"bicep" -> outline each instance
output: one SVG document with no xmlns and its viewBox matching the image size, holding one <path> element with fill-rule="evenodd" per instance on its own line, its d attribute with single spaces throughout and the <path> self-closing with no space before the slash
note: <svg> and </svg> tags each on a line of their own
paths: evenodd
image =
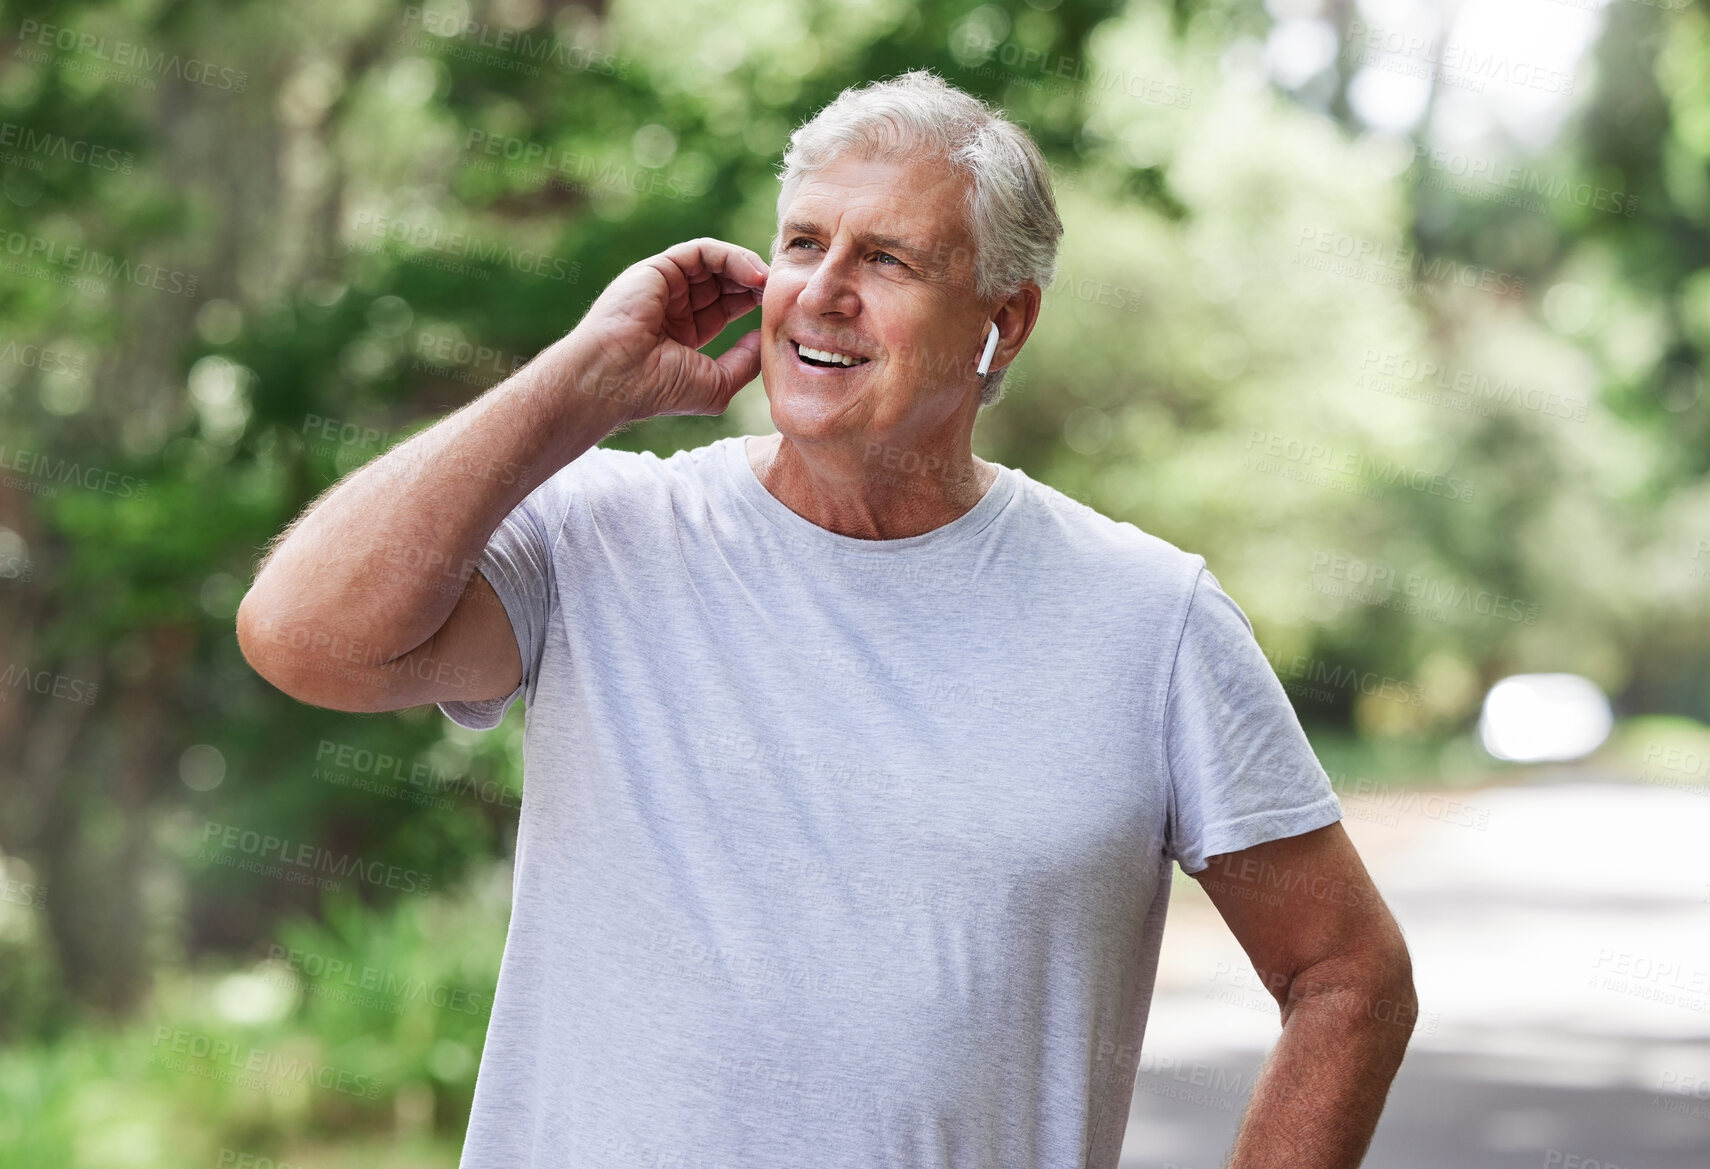
<svg viewBox="0 0 1710 1169">
<path fill-rule="evenodd" d="M 377 713 L 442 702 L 471 702 L 505 697 L 514 691 L 522 679 L 522 661 L 517 641 L 504 606 L 484 575 L 477 569 L 442 626 L 419 647 L 381 664 L 368 666 L 316 660 L 297 667 L 297 674 L 276 685 L 301 701 L 332 709 L 365 713 Z"/>
<path fill-rule="evenodd" d="M 473 702 L 507 697 L 521 684 L 523 670 L 521 652 L 512 624 L 497 594 L 481 570 L 475 570 L 460 599 L 440 629 L 421 646 L 391 663 L 399 678 L 391 709 L 444 702 Z"/>
<path fill-rule="evenodd" d="M 1267 989 L 1282 1003 L 1296 976 L 1309 968 L 1340 964 L 1361 971 L 1406 962 L 1406 948 L 1399 929 L 1340 822 L 1314 830 L 1209 858 L 1208 866 L 1194 875 L 1246 953 Z"/>
</svg>

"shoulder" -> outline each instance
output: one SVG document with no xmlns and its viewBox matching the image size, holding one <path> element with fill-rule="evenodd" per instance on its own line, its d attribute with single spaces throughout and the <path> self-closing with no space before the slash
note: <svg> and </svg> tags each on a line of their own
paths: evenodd
<svg viewBox="0 0 1710 1169">
<path fill-rule="evenodd" d="M 1129 521 L 1114 519 L 1056 489 L 1017 471 L 1016 516 L 1034 555 L 1057 566 L 1064 574 L 1083 582 L 1109 581 L 1125 588 L 1141 587 L 1149 594 L 1185 609 L 1206 563 L 1204 556 L 1185 550 Z"/>
<path fill-rule="evenodd" d="M 598 509 L 622 507 L 645 509 L 665 504 L 675 493 L 702 485 L 717 471 L 716 462 L 728 453 L 721 448 L 728 440 L 716 440 L 701 447 L 682 449 L 664 458 L 649 450 L 635 451 L 598 444 L 553 474 L 539 489 L 547 497 L 566 506 L 576 499 Z"/>
</svg>

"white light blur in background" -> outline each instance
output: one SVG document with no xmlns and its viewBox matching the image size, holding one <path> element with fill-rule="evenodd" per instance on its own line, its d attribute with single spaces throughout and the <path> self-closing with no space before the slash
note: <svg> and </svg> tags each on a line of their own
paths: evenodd
<svg viewBox="0 0 1710 1169">
<path fill-rule="evenodd" d="M 1275 21 L 1264 50 L 1271 75 L 1284 88 L 1299 90 L 1341 57 L 1355 69 L 1347 91 L 1349 106 L 1368 128 L 1391 134 L 1412 133 L 1436 102 L 1429 135 L 1433 142 L 1465 145 L 1480 140 L 1498 143 L 1497 130 L 1530 153 L 1544 150 L 1592 83 L 1588 53 L 1604 25 L 1602 6 L 1558 3 L 1553 0 L 1505 0 L 1501 4 L 1466 0 L 1359 0 L 1345 39 L 1340 36 L 1320 0 L 1266 0 Z M 1536 87 L 1485 71 L 1446 84 L 1439 74 L 1446 47 L 1488 61 L 1490 53 L 1508 64 L 1522 66 L 1522 76 L 1539 69 L 1574 79 L 1570 95 L 1553 86 Z M 1363 33 L 1377 31 L 1377 43 L 1368 44 Z M 1401 52 L 1387 51 L 1386 45 L 1414 46 Z"/>
<path fill-rule="evenodd" d="M 1267 38 L 1266 57 L 1273 76 L 1284 86 L 1291 89 L 1299 89 L 1336 59 L 1338 48 L 1336 33 L 1328 22 L 1318 19 L 1287 18 L 1277 22 Z"/>
<path fill-rule="evenodd" d="M 1540 152 L 1556 137 L 1570 113 L 1590 96 L 1594 79 L 1589 51 L 1602 31 L 1605 18 L 1601 7 L 1586 8 L 1544 0 L 1511 0 L 1505 3 L 1464 3 L 1455 10 L 1446 43 L 1495 51 L 1535 70 L 1553 70 L 1572 79 L 1571 95 L 1549 87 L 1547 73 L 1543 86 L 1522 85 L 1495 77 L 1486 78 L 1482 92 L 1455 91 L 1479 102 L 1485 114 L 1525 151 Z"/>
<path fill-rule="evenodd" d="M 1480 720 L 1480 736 L 1486 750 L 1495 758 L 1518 762 L 1568 761 L 1588 755 L 1606 740 L 1613 728 L 1613 714 L 1608 701 L 1596 684 L 1579 675 L 1562 673 L 1513 675 L 1496 683 L 1486 696 Z"/>
</svg>

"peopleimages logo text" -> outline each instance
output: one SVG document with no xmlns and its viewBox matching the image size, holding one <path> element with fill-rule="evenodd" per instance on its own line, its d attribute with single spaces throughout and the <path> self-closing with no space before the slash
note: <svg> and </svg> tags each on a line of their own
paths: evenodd
<svg viewBox="0 0 1710 1169">
<path fill-rule="evenodd" d="M 114 148 L 48 131 L 42 131 L 10 121 L 0 121 L 0 147 L 15 149 L 31 156 L 55 158 L 96 169 L 131 174 L 135 159 L 134 152 L 120 152 Z"/>
<path fill-rule="evenodd" d="M 0 443 L 0 471 L 15 472 L 46 482 L 77 483 L 89 489 L 125 498 L 145 496 L 148 484 L 145 480 L 37 452 L 11 448 Z"/>
<path fill-rule="evenodd" d="M 377 860 L 365 861 L 360 856 L 336 854 L 317 845 L 290 841 L 284 838 L 210 821 L 205 826 L 202 837 L 204 845 L 215 842 L 222 848 L 261 858 L 271 858 L 281 864 L 337 877 L 354 876 L 370 884 L 387 887 L 409 893 L 427 892 L 432 883 L 429 875 Z"/>
<path fill-rule="evenodd" d="M 188 296 L 195 295 L 199 281 L 196 274 L 145 263 L 134 264 L 129 260 L 81 246 L 15 231 L 0 231 L 0 252 L 23 261 L 36 261 L 68 272 L 91 276 L 103 280 L 116 280 L 142 287 Z"/>
<path fill-rule="evenodd" d="M 247 85 L 247 71 L 218 66 L 196 58 L 149 48 L 145 45 L 25 18 L 20 24 L 18 38 L 20 46 L 16 53 L 34 59 L 34 54 L 25 52 L 34 46 L 62 53 L 74 53 L 119 67 L 162 76 L 174 77 L 206 87 L 241 93 Z"/>
<path fill-rule="evenodd" d="M 482 264 L 491 264 L 510 268 L 520 273 L 573 283 L 580 277 L 580 264 L 533 249 L 518 249 L 502 241 L 483 239 L 459 230 L 446 230 L 438 226 L 364 210 L 354 215 L 353 230 L 368 241 L 358 240 L 358 245 L 369 248 L 385 242 L 421 251 L 429 251 Z"/>
<path fill-rule="evenodd" d="M 249 1073 L 252 1079 L 232 1081 L 247 1087 L 266 1087 L 269 1079 L 277 1086 L 286 1083 L 314 1086 L 371 1100 L 380 1098 L 380 1084 L 375 1078 L 279 1051 L 251 1047 L 234 1041 L 162 1025 L 156 1027 L 152 1044 L 156 1054 L 151 1062 L 174 1066 L 161 1057 L 175 1055 L 208 1062 L 236 1073 Z M 193 1070 L 189 1066 L 177 1070 Z"/>
</svg>

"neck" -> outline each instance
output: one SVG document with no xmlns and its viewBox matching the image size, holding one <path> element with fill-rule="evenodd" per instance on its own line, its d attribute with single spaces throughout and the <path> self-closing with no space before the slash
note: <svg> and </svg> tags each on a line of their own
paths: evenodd
<svg viewBox="0 0 1710 1169">
<path fill-rule="evenodd" d="M 998 468 L 962 448 L 922 457 L 912 450 L 887 457 L 887 447 L 865 443 L 860 450 L 841 445 L 800 443 L 782 435 L 750 436 L 745 442 L 750 463 L 763 486 L 795 513 L 832 532 L 859 539 L 898 539 L 923 534 L 955 520 L 976 505 L 997 479 Z M 880 447 L 868 455 L 866 447 Z"/>
</svg>

